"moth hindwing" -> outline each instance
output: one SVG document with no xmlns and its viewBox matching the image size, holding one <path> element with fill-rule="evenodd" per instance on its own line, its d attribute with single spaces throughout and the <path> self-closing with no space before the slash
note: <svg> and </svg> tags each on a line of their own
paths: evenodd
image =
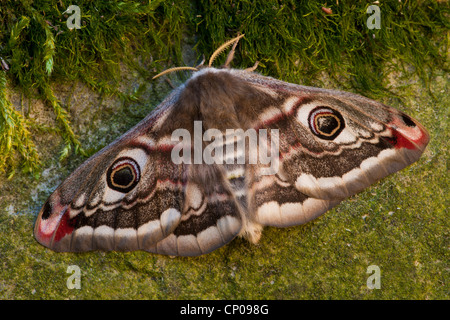
<svg viewBox="0 0 450 320">
<path fill-rule="evenodd" d="M 176 89 L 148 116 L 122 137 L 90 158 L 70 175 L 51 195 L 39 213 L 34 232 L 36 239 L 45 246 L 57 251 L 119 250 L 143 250 L 161 254 L 191 256 L 204 254 L 224 245 L 239 234 L 256 243 L 264 226 L 286 227 L 305 223 L 324 213 L 344 199 L 364 189 L 376 181 L 409 165 L 419 159 L 429 140 L 429 135 L 422 125 L 404 113 L 359 95 L 292 84 L 257 74 L 251 70 L 205 67 L 196 71 L 184 85 Z"/>
</svg>

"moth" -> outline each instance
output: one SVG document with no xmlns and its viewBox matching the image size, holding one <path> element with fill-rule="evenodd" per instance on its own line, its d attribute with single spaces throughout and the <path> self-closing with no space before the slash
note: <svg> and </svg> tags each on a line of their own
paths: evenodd
<svg viewBox="0 0 450 320">
<path fill-rule="evenodd" d="M 429 135 L 421 124 L 409 116 L 383 104 L 356 94 L 288 83 L 253 72 L 256 66 L 245 70 L 231 69 L 229 65 L 241 35 L 227 42 L 212 55 L 208 66 L 175 68 L 194 70 L 193 75 L 182 85 L 172 91 L 167 98 L 136 126 L 86 161 L 59 185 L 43 206 L 35 223 L 34 234 L 38 242 L 52 250 L 78 252 L 94 250 L 141 251 L 177 256 L 195 256 L 208 253 L 228 243 L 237 236 L 243 236 L 253 243 L 258 241 L 264 226 L 287 227 L 303 224 L 316 218 L 346 199 L 386 176 L 404 168 L 419 159 L 429 141 Z M 211 156 L 217 156 L 221 147 L 231 151 L 224 154 L 221 162 L 174 161 L 173 156 L 179 154 L 183 160 L 194 160 L 194 144 L 205 152 L 212 142 L 214 146 Z M 249 164 L 250 157 L 262 150 L 273 160 L 274 172 L 267 174 L 267 164 L 259 160 Z M 219 53 L 233 44 L 224 67 L 214 68 L 211 63 Z M 255 145 L 248 136 L 229 133 L 244 132 L 267 132 Z M 191 135 L 187 139 L 174 138 L 173 133 L 180 128 Z M 194 138 L 194 127 L 200 121 L 203 141 Z"/>
</svg>

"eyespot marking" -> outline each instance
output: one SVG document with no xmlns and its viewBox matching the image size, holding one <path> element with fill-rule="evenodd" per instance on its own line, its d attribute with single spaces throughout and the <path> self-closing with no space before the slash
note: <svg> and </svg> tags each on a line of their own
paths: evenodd
<svg viewBox="0 0 450 320">
<path fill-rule="evenodd" d="M 342 116 L 339 112 L 328 107 L 319 106 L 315 108 L 310 112 L 308 120 L 309 126 L 312 132 L 317 136 L 322 139 L 328 140 L 332 140 L 336 138 L 341 132 L 345 128 L 345 124 L 344 120 Z"/>
<path fill-rule="evenodd" d="M 136 186 L 140 179 L 140 170 L 139 166 L 136 161 L 131 158 L 127 157 L 123 157 L 116 160 L 109 168 L 107 174 L 107 181 L 109 188 L 119 192 L 126 193 L 132 190 Z"/>
</svg>

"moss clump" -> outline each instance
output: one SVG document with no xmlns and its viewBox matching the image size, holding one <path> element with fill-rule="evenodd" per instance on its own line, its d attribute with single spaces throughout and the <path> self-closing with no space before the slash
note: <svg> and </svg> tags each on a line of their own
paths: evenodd
<svg viewBox="0 0 450 320">
<path fill-rule="evenodd" d="M 60 154 L 61 158 L 65 157 L 73 150 L 82 152 L 81 144 L 72 129 L 71 123 L 65 106 L 56 98 L 52 88 L 52 82 L 80 80 L 97 92 L 117 95 L 125 99 L 129 98 L 117 89 L 120 78 L 120 64 L 125 64 L 145 74 L 154 68 L 158 57 L 181 59 L 181 41 L 184 30 L 187 9 L 188 5 L 187 1 L 178 1 L 176 6 L 164 1 L 77 1 L 81 14 L 81 29 L 69 29 L 66 24 L 70 15 L 65 12 L 67 8 L 62 1 L 42 0 L 31 1 L 24 0 L 4 3 L 0 9 L 0 44 L 0 57 L 4 69 L 1 76 L 3 84 L 0 96 L 3 119 L 0 118 L 0 126 L 4 123 L 11 127 L 17 128 L 17 132 L 25 132 L 27 128 L 23 118 L 7 116 L 10 104 L 6 91 L 6 82 L 20 89 L 27 96 L 37 94 L 54 111 L 58 134 L 63 138 L 64 146 Z M 0 170 L 7 170 L 9 177 L 13 175 L 17 166 L 21 164 L 25 171 L 36 172 L 38 165 L 38 157 L 32 140 L 6 129 L 2 131 L 3 137 L 0 141 Z M 137 63 L 139 56 L 145 60 L 145 69 Z M 29 128 L 37 130 L 41 129 L 40 123 L 34 123 Z M 14 158 L 19 158 L 14 162 L 9 160 Z M 7 147 L 15 144 L 16 148 Z"/>
<path fill-rule="evenodd" d="M 14 174 L 14 168 L 17 166 L 17 155 L 23 158 L 26 164 L 24 167 L 24 172 L 31 172 L 35 171 L 38 164 L 39 165 L 37 152 L 29 130 L 30 125 L 24 116 L 12 106 L 8 98 L 6 87 L 6 79 L 4 71 L 0 71 L 0 156 L 0 168 L 4 168 L 8 166 L 13 168 L 9 173 L 8 178 L 11 178 Z"/>
<path fill-rule="evenodd" d="M 211 52 L 228 38 L 240 32 L 246 34 L 241 44 L 240 66 L 249 67 L 258 59 L 262 66 L 259 70 L 267 74 L 294 82 L 309 84 L 314 83 L 320 73 L 325 71 L 329 76 L 335 77 L 339 75 L 342 83 L 366 94 L 379 93 L 389 85 L 385 80 L 391 71 L 405 71 L 408 65 L 425 80 L 429 79 L 427 72 L 431 69 L 444 67 L 448 45 L 448 2 L 384 1 L 379 4 L 381 15 L 381 29 L 369 29 L 366 24 L 370 15 L 366 11 L 371 2 L 363 1 L 331 1 L 327 7 L 332 10 L 332 14 L 328 14 L 322 10 L 323 3 L 318 1 L 248 1 L 212 2 L 204 0 L 199 2 L 195 18 L 199 50 L 206 52 Z M 441 45 L 436 45 L 438 39 Z"/>
<path fill-rule="evenodd" d="M 0 56 L 3 67 L 9 68 L 6 80 L 29 96 L 31 89 L 37 89 L 40 97 L 54 110 L 58 132 L 65 142 L 60 157 L 66 157 L 71 150 L 82 151 L 81 145 L 73 131 L 64 105 L 56 99 L 51 87 L 52 81 L 81 80 L 95 90 L 108 94 L 125 95 L 116 88 L 120 77 L 120 64 L 125 63 L 144 74 L 159 67 L 158 62 L 182 64 L 181 42 L 184 35 L 195 33 L 198 54 L 209 54 L 220 45 L 240 32 L 246 34 L 234 66 L 248 67 L 258 60 L 263 73 L 297 83 L 316 84 L 319 75 L 323 72 L 341 81 L 342 85 L 370 95 L 380 96 L 390 85 L 386 80 L 391 71 L 406 71 L 407 65 L 427 83 L 430 70 L 444 67 L 448 45 L 448 2 L 384 1 L 379 4 L 381 12 L 381 29 L 368 29 L 366 22 L 369 16 L 366 11 L 369 4 L 365 1 L 338 1 L 327 6 L 331 11 L 321 9 L 324 3 L 317 1 L 277 1 L 273 0 L 243 1 L 164 1 L 96 1 L 82 0 L 77 2 L 81 12 L 81 28 L 69 30 L 65 24 L 71 15 L 62 1 L 48 0 L 22 0 L 3 4 L 0 11 Z M 33 140 L 22 139 L 5 130 L 0 155 L 4 159 L 21 158 L 25 171 L 36 171 L 39 155 L 35 152 L 19 152 L 17 148 L 7 148 L 8 140 L 23 150 L 34 150 Z M 13 174 L 18 162 L 1 161 L 0 170 L 9 169 L 9 176 Z M 25 130 L 24 121 L 9 120 L 20 130 Z M 6 93 L 1 94 L 2 106 L 8 105 Z M 137 63 L 139 59 L 145 61 L 144 65 Z M 30 127 L 39 129 L 39 123 Z"/>
</svg>

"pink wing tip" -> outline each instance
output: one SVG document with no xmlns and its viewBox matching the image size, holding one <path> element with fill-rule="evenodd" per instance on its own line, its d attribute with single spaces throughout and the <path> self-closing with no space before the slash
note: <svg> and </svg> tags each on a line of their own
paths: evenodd
<svg viewBox="0 0 450 320">
<path fill-rule="evenodd" d="M 398 116 L 395 116 L 393 120 L 389 125 L 393 134 L 393 138 L 391 142 L 397 149 L 401 148 L 414 149 L 418 149 L 423 151 L 427 145 L 430 139 L 429 133 L 427 131 L 419 122 L 402 113 Z"/>
<path fill-rule="evenodd" d="M 73 221 L 70 220 L 70 208 L 66 205 L 60 205 L 58 199 L 49 199 L 42 208 L 35 223 L 34 234 L 37 241 L 47 247 L 52 247 L 52 242 L 61 240 L 65 235 L 70 234 L 74 230 Z M 58 197 L 56 194 L 50 198 Z"/>
</svg>

